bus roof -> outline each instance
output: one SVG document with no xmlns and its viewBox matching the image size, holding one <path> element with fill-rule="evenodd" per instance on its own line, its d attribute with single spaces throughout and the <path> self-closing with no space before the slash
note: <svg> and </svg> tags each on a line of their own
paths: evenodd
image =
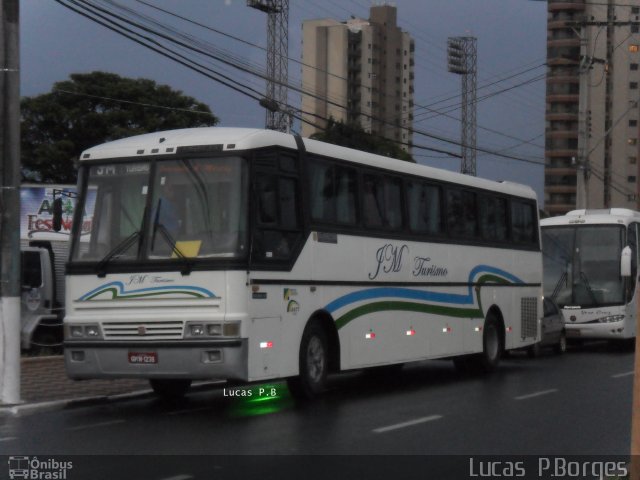
<svg viewBox="0 0 640 480">
<path fill-rule="evenodd" d="M 632 222 L 640 222 L 640 212 L 628 209 L 620 208 L 613 208 L 609 209 L 601 209 L 587 210 L 583 209 L 570 211 L 566 215 L 542 219 L 540 223 L 541 227 L 580 224 L 628 224 Z"/>
<path fill-rule="evenodd" d="M 163 155 L 174 155 L 179 147 L 200 146 L 216 146 L 218 150 L 231 152 L 273 146 L 280 146 L 296 150 L 297 146 L 294 135 L 269 130 L 242 128 L 214 127 L 203 127 L 150 133 L 117 140 L 90 148 L 83 152 L 80 158 L 82 163 L 117 158 L 130 158 Z M 308 152 L 395 171 L 503 193 L 533 199 L 537 198 L 534 191 L 530 186 L 509 182 L 498 182 L 408 162 L 394 160 L 386 157 L 305 138 L 303 142 Z"/>
</svg>

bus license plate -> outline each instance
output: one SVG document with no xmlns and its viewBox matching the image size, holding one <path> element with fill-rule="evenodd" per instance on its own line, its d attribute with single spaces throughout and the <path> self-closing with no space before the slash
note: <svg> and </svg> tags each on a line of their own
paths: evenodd
<svg viewBox="0 0 640 480">
<path fill-rule="evenodd" d="M 157 364 L 158 362 L 157 352 L 129 352 L 128 357 L 129 363 L 134 364 Z"/>
</svg>

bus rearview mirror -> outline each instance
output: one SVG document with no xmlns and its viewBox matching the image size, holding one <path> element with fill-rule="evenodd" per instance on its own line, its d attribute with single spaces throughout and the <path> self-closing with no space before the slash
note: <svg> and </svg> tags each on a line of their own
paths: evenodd
<svg viewBox="0 0 640 480">
<path fill-rule="evenodd" d="M 621 255 L 621 260 L 620 264 L 621 274 L 622 277 L 630 277 L 632 273 L 632 252 L 631 247 L 627 246 L 623 248 Z"/>
</svg>

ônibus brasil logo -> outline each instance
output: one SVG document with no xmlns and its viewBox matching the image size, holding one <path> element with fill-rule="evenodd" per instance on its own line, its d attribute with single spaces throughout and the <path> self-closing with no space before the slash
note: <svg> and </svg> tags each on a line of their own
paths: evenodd
<svg viewBox="0 0 640 480">
<path fill-rule="evenodd" d="M 68 471 L 73 469 L 72 461 L 61 461 L 49 458 L 45 459 L 38 459 L 38 457 L 20 456 L 10 456 L 8 462 L 9 478 L 12 480 L 16 479 L 35 480 L 64 480 L 68 479 Z"/>
</svg>

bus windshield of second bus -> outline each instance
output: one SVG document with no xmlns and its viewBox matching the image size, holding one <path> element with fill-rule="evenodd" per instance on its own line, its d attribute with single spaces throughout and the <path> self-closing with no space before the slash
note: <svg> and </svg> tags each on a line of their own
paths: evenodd
<svg viewBox="0 0 640 480">
<path fill-rule="evenodd" d="M 543 219 L 541 223 L 543 262 L 543 289 L 545 297 L 551 299 L 562 309 L 567 337 L 585 339 L 606 339 L 614 341 L 634 339 L 636 330 L 637 278 L 638 267 L 637 242 L 640 223 L 640 213 L 631 210 L 614 208 L 605 210 L 576 210 L 561 216 Z"/>
<path fill-rule="evenodd" d="M 588 308 L 623 303 L 625 299 L 625 280 L 620 274 L 620 259 L 625 231 L 623 225 L 581 225 L 569 226 L 547 227 L 543 229 L 544 261 L 544 295 L 552 299 L 562 308 L 569 306 L 577 306 Z"/>
</svg>

